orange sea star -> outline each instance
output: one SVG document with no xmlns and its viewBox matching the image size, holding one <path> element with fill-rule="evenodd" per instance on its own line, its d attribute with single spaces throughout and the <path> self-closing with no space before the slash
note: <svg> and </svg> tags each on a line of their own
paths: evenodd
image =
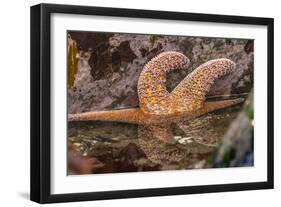
<svg viewBox="0 0 281 207">
<path fill-rule="evenodd" d="M 140 105 L 139 108 L 105 111 L 97 111 L 74 114 L 68 114 L 68 121 L 104 121 L 123 122 L 136 124 L 140 124 L 144 130 L 153 137 L 168 143 L 172 143 L 175 141 L 170 128 L 171 124 L 182 120 L 189 120 L 210 112 L 240 103 L 244 100 L 240 98 L 230 100 L 214 101 L 206 101 L 206 95 L 216 80 L 221 77 L 229 74 L 233 72 L 235 68 L 235 63 L 228 59 L 222 58 L 209 61 L 201 65 L 183 79 L 173 91 L 169 93 L 166 88 L 166 74 L 171 71 L 177 69 L 186 68 L 189 64 L 189 59 L 184 55 L 178 52 L 171 51 L 161 53 L 146 64 L 140 75 L 138 83 L 138 92 Z"/>
</svg>

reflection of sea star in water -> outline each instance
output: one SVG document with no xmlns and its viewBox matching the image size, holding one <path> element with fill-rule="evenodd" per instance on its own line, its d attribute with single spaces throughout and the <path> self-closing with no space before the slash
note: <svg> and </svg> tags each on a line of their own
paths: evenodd
<svg viewBox="0 0 281 207">
<path fill-rule="evenodd" d="M 166 79 L 166 74 L 171 71 L 176 69 L 187 68 L 189 61 L 187 57 L 178 52 L 164 52 L 159 55 L 147 63 L 140 75 L 138 83 L 138 91 L 140 106 L 139 108 L 105 111 L 98 111 L 75 114 L 68 114 L 68 121 L 109 121 L 131 123 L 141 125 L 139 129 L 139 134 L 144 134 L 144 132 L 151 137 L 161 140 L 165 143 L 175 143 L 170 124 L 187 120 L 193 119 L 207 113 L 233 105 L 240 103 L 244 100 L 240 98 L 230 100 L 214 101 L 206 101 L 206 95 L 216 80 L 221 77 L 229 74 L 233 72 L 235 67 L 235 63 L 225 58 L 212 60 L 205 63 L 200 66 L 184 78 L 172 92 L 168 92 L 165 85 Z"/>
</svg>

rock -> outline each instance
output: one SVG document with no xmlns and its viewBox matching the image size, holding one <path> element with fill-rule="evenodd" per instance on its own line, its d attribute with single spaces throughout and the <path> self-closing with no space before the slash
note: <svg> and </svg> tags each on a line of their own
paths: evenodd
<svg viewBox="0 0 281 207">
<path fill-rule="evenodd" d="M 77 175 L 84 174 L 89 174 L 93 173 L 100 168 L 103 168 L 104 166 L 103 162 L 102 164 L 98 159 L 92 157 L 86 156 L 82 156 L 76 148 L 76 146 L 72 144 L 68 146 L 68 174 L 79 174 Z"/>
<path fill-rule="evenodd" d="M 248 166 L 253 166 L 253 142 L 254 138 L 253 131 L 253 123 L 252 125 L 253 117 L 253 98 L 251 94 L 246 102 L 243 109 L 238 116 L 231 124 L 228 130 L 224 136 L 222 143 L 219 148 L 216 154 L 215 153 L 215 158 L 213 166 L 216 167 L 225 167 Z"/>
<path fill-rule="evenodd" d="M 253 79 L 253 43 L 251 40 L 235 39 L 207 38 L 174 36 L 150 35 L 124 34 L 85 32 L 79 32 L 71 31 L 69 33 L 72 39 L 76 41 L 80 51 L 87 51 L 91 49 L 90 58 L 79 59 L 78 65 L 78 70 L 73 88 L 68 91 L 68 109 L 69 113 L 76 113 L 85 111 L 137 107 L 138 106 L 137 83 L 139 75 L 145 64 L 152 58 L 164 51 L 179 51 L 186 55 L 190 60 L 191 64 L 188 70 L 179 70 L 168 74 L 167 85 L 169 92 L 190 72 L 203 63 L 212 59 L 225 57 L 234 61 L 237 65 L 235 73 L 230 76 L 224 78 L 212 87 L 209 96 L 214 96 L 223 94 L 240 93 L 248 93 L 252 87 Z"/>
</svg>

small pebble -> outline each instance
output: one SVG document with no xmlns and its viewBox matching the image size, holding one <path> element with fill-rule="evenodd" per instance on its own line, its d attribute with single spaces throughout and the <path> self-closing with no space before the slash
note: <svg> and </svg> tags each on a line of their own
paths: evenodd
<svg viewBox="0 0 281 207">
<path fill-rule="evenodd" d="M 176 140 L 179 140 L 183 137 L 181 136 L 174 136 L 175 141 Z"/>
<path fill-rule="evenodd" d="M 192 137 L 185 137 L 183 138 L 178 140 L 179 143 L 182 144 L 186 144 L 194 142 L 192 141 Z"/>
</svg>

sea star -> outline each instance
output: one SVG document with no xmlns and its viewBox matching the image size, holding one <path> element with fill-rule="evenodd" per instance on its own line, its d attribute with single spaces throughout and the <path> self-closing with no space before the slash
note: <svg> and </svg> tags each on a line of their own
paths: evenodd
<svg viewBox="0 0 281 207">
<path fill-rule="evenodd" d="M 74 114 L 68 114 L 68 121 L 104 121 L 123 122 L 137 124 L 141 125 L 144 130 L 153 137 L 161 140 L 166 143 L 175 143 L 170 126 L 171 123 L 193 119 L 207 113 L 243 102 L 244 98 L 239 98 L 230 100 L 214 101 L 206 101 L 206 95 L 216 80 L 221 77 L 229 74 L 233 72 L 235 68 L 235 63 L 228 59 L 224 58 L 212 60 L 205 63 L 200 66 L 184 78 L 172 92 L 168 92 L 165 85 L 166 79 L 166 74 L 171 71 L 177 69 L 186 68 L 189 64 L 189 59 L 184 55 L 178 52 L 171 51 L 161 53 L 146 64 L 140 75 L 138 82 L 138 92 L 140 105 L 139 108 L 105 111 L 97 111 Z"/>
</svg>

